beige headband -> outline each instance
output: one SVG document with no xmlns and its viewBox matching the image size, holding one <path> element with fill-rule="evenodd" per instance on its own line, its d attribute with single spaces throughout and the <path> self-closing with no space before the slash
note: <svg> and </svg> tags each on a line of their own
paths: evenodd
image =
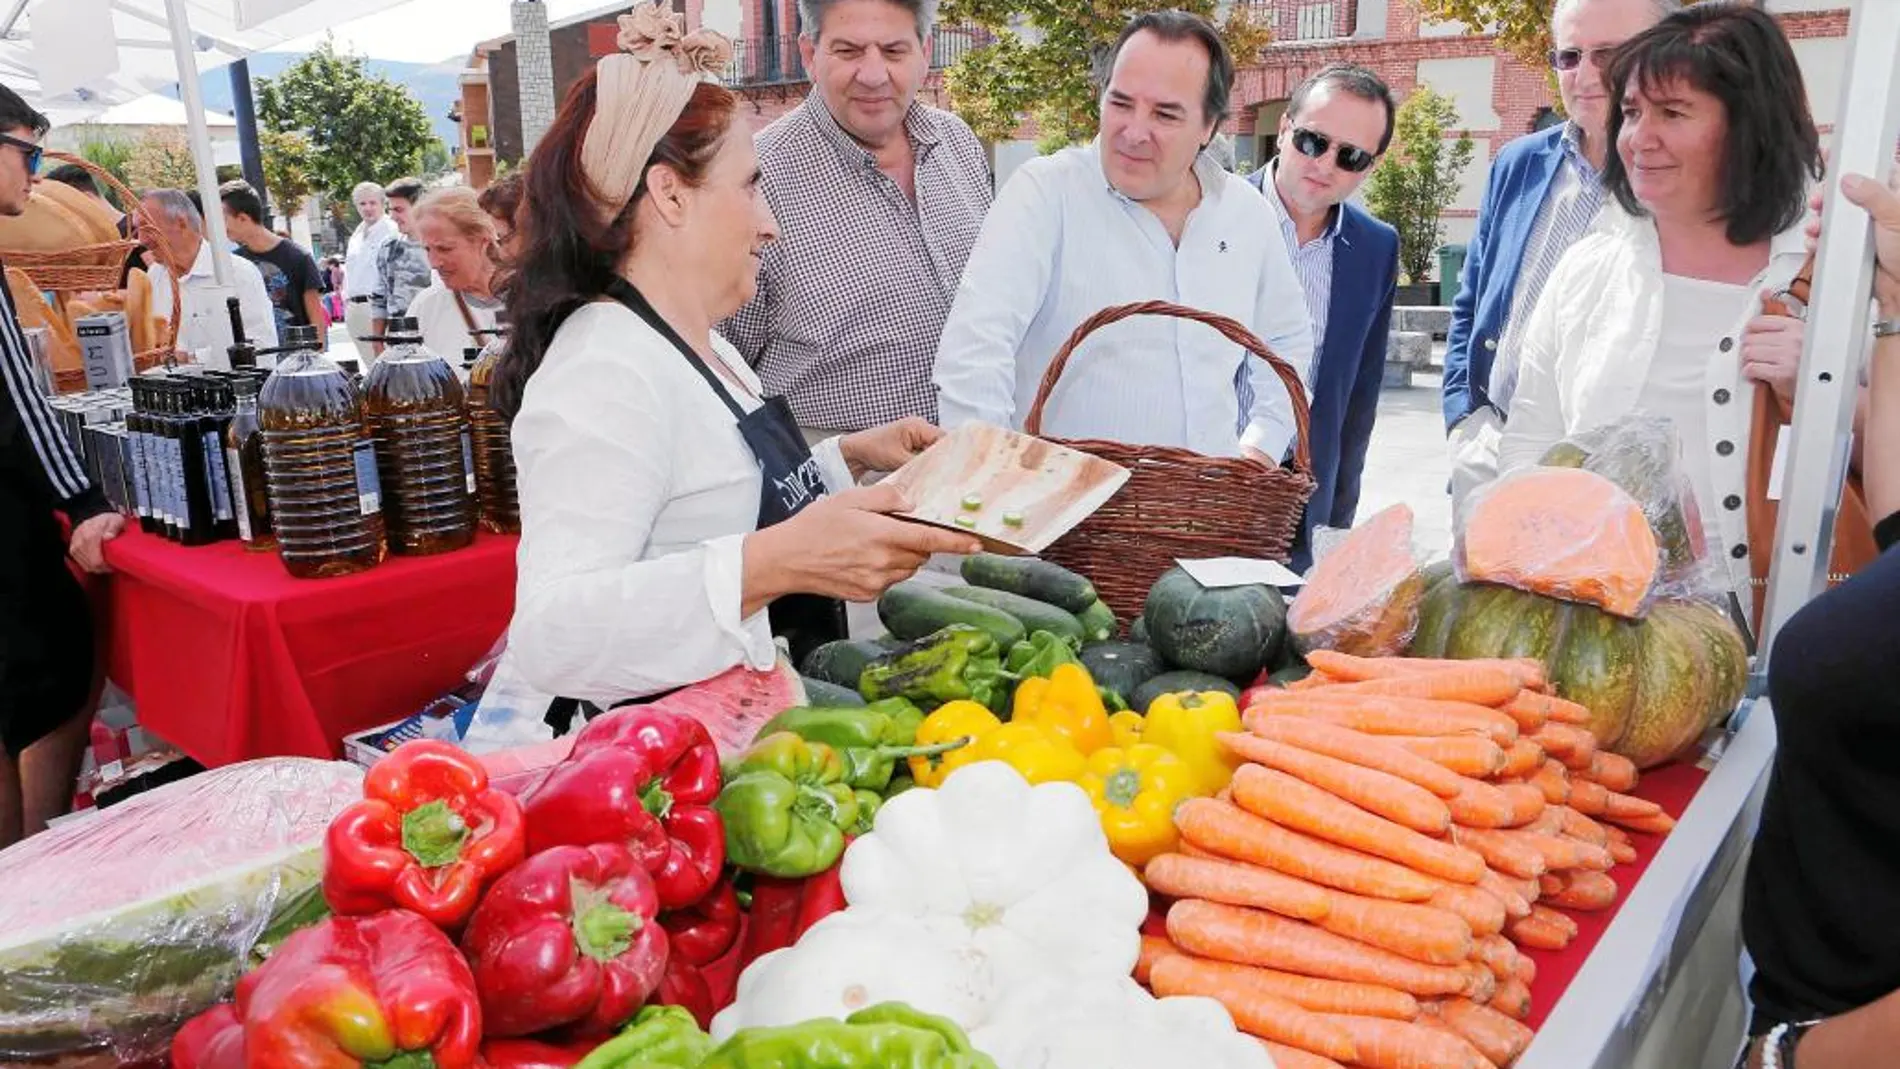
<svg viewBox="0 0 1900 1069">
<path fill-rule="evenodd" d="M 583 142 L 581 162 L 606 218 L 614 218 L 631 199 L 654 148 L 683 113 L 696 87 L 703 81 L 715 81 L 732 60 L 732 45 L 724 36 L 706 29 L 683 35 L 680 17 L 670 12 L 661 0 L 636 5 L 628 15 L 619 17 L 618 51 L 598 61 L 596 111 Z"/>
</svg>

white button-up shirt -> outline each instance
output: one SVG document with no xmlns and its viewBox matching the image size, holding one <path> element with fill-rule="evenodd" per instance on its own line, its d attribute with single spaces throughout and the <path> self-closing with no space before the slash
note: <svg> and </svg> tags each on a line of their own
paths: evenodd
<svg viewBox="0 0 1900 1069">
<path fill-rule="evenodd" d="M 222 345 L 229 321 L 223 295 L 217 292 L 212 251 L 209 242 L 201 239 L 196 259 L 184 279 L 179 302 L 183 321 L 179 326 L 177 348 L 195 354 Z M 239 299 L 241 317 L 247 341 L 259 349 L 277 347 L 278 337 L 274 308 L 258 267 L 235 253 L 231 258 L 233 294 Z M 154 263 L 148 273 L 152 288 L 152 306 L 160 316 L 170 317 L 172 275 L 164 264 Z"/>
<path fill-rule="evenodd" d="M 1107 306 L 1157 299 L 1228 316 L 1246 326 L 1305 378 L 1314 348 L 1305 304 L 1272 209 L 1258 192 L 1202 155 L 1194 165 L 1204 198 L 1188 217 L 1178 248 L 1158 216 L 1110 188 L 1096 143 L 1028 162 L 1009 180 L 993 206 L 965 271 L 938 349 L 934 374 L 944 427 L 975 421 L 1022 427 L 1045 370 L 1077 326 Z M 1044 411 L 1042 430 L 1049 436 L 1183 447 L 1205 455 L 1237 456 L 1243 444 L 1280 458 L 1295 434 L 1286 388 L 1264 362 L 1201 323 L 1146 315 L 1099 329 L 1073 354 Z"/>
<path fill-rule="evenodd" d="M 347 241 L 345 263 L 345 289 L 347 298 L 368 297 L 378 292 L 381 284 L 377 263 L 377 254 L 383 245 L 398 236 L 399 231 L 392 219 L 386 215 L 373 225 L 360 223 Z"/>
<path fill-rule="evenodd" d="M 512 430 L 522 521 L 516 604 L 504 667 L 539 691 L 607 704 L 703 681 L 741 664 L 763 671 L 775 664 L 776 648 L 765 611 L 742 617 L 744 540 L 755 528 L 761 499 L 762 471 L 729 410 L 682 354 L 635 313 L 617 303 L 597 302 L 580 308 L 562 325 L 527 386 Z M 716 336 L 711 341 L 726 367 L 750 392 L 728 387 L 734 400 L 749 412 L 759 407 L 760 382 L 734 348 Z M 853 485 L 835 438 L 813 449 L 830 490 Z"/>
</svg>

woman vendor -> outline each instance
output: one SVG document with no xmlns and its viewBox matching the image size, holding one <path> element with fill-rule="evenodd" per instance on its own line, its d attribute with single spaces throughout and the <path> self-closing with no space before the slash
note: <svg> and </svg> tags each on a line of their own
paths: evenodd
<svg viewBox="0 0 1900 1069">
<path fill-rule="evenodd" d="M 975 538 L 894 518 L 909 505 L 893 486 L 853 488 L 864 472 L 894 470 L 941 435 L 924 421 L 909 420 L 806 446 L 782 398 L 763 395 L 758 377 L 712 328 L 753 296 L 760 249 L 776 235 L 750 134 L 736 114 L 736 97 L 709 77 L 726 66 L 730 45 L 716 33 L 681 34 L 679 19 L 655 2 L 620 18 L 619 49 L 576 83 L 530 161 L 519 219 L 523 241 L 504 286 L 513 335 L 494 387 L 499 407 L 511 415 L 523 524 L 516 605 L 507 655 L 513 671 L 540 690 L 606 706 L 705 680 L 740 664 L 762 670 L 775 664 L 774 631 L 788 638 L 795 654 L 842 634 L 842 599 L 865 601 L 912 574 L 933 554 L 975 552 Z"/>
<path fill-rule="evenodd" d="M 480 207 L 476 194 L 465 187 L 449 187 L 425 194 L 414 211 L 416 229 L 438 280 L 412 300 L 407 314 L 419 321 L 425 347 L 459 368 L 472 351 L 479 351 L 486 343 L 502 304 L 494 292 L 499 244 L 494 218 Z"/>
</svg>

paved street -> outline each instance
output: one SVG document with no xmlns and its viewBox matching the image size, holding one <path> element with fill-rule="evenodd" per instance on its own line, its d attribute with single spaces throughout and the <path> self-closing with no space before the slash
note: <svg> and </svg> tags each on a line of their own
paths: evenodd
<svg viewBox="0 0 1900 1069">
<path fill-rule="evenodd" d="M 1430 558 L 1445 556 L 1450 550 L 1451 504 L 1446 491 L 1449 463 L 1441 411 L 1440 378 L 1436 375 L 1416 374 L 1410 388 L 1388 389 L 1383 394 L 1363 477 L 1358 516 L 1361 520 L 1390 505 L 1402 501 L 1410 505 L 1415 513 L 1417 547 Z"/>
</svg>

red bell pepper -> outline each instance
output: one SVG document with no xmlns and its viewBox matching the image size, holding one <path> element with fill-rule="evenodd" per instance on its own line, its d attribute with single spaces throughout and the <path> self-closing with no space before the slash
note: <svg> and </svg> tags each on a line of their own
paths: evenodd
<svg viewBox="0 0 1900 1069">
<path fill-rule="evenodd" d="M 657 922 L 659 907 L 652 879 L 631 852 L 616 843 L 557 847 L 533 856 L 498 881 L 475 912 L 463 941 L 481 997 L 488 1036 L 521 1036 L 564 1027 L 575 1037 L 609 1034 L 633 1017 L 659 985 L 669 953 L 666 932 Z"/>
<path fill-rule="evenodd" d="M 409 741 L 374 766 L 364 780 L 364 799 L 344 810 L 327 828 L 322 891 L 335 914 L 357 915 L 397 907 L 417 913 L 445 930 L 458 930 L 474 910 L 483 890 L 524 857 L 526 839 L 521 806 L 514 797 L 489 787 L 486 772 L 478 759 L 450 744 L 433 740 Z"/>
<path fill-rule="evenodd" d="M 726 858 L 723 822 L 711 806 L 721 787 L 719 756 L 707 728 L 690 717 L 650 707 L 629 707 L 597 717 L 578 733 L 570 757 L 554 767 L 524 800 L 530 852 L 537 853 L 551 846 L 614 842 L 627 846 L 653 875 L 663 909 L 681 909 L 700 901 L 718 881 Z"/>
<path fill-rule="evenodd" d="M 591 1053 L 597 1043 L 558 1044 L 528 1039 L 495 1039 L 484 1043 L 481 1049 L 483 1069 L 569 1069 Z"/>
<path fill-rule="evenodd" d="M 840 877 L 842 858 L 828 869 L 808 877 L 789 879 L 755 875 L 752 884 L 752 905 L 748 915 L 740 961 L 742 968 L 766 954 L 791 945 L 813 926 L 831 914 L 847 908 Z"/>
<path fill-rule="evenodd" d="M 710 1029 L 712 1020 L 718 1011 L 731 1002 L 732 992 L 727 992 L 722 1000 L 712 989 L 711 980 L 700 967 L 689 964 L 675 956 L 670 958 L 653 1001 L 661 1005 L 681 1007 L 691 1013 L 702 1029 Z"/>
<path fill-rule="evenodd" d="M 483 1022 L 473 976 L 459 951 L 437 927 L 415 914 L 394 910 L 361 917 L 333 917 L 289 936 L 264 964 L 238 981 L 235 1005 L 217 1008 L 187 1024 L 173 1042 L 174 1069 L 476 1069 Z"/>
<path fill-rule="evenodd" d="M 671 957 L 692 966 L 708 965 L 727 953 L 739 938 L 742 915 L 735 889 L 729 877 L 721 880 L 708 895 L 699 902 L 684 909 L 663 913 L 659 921 L 669 934 Z"/>
</svg>

